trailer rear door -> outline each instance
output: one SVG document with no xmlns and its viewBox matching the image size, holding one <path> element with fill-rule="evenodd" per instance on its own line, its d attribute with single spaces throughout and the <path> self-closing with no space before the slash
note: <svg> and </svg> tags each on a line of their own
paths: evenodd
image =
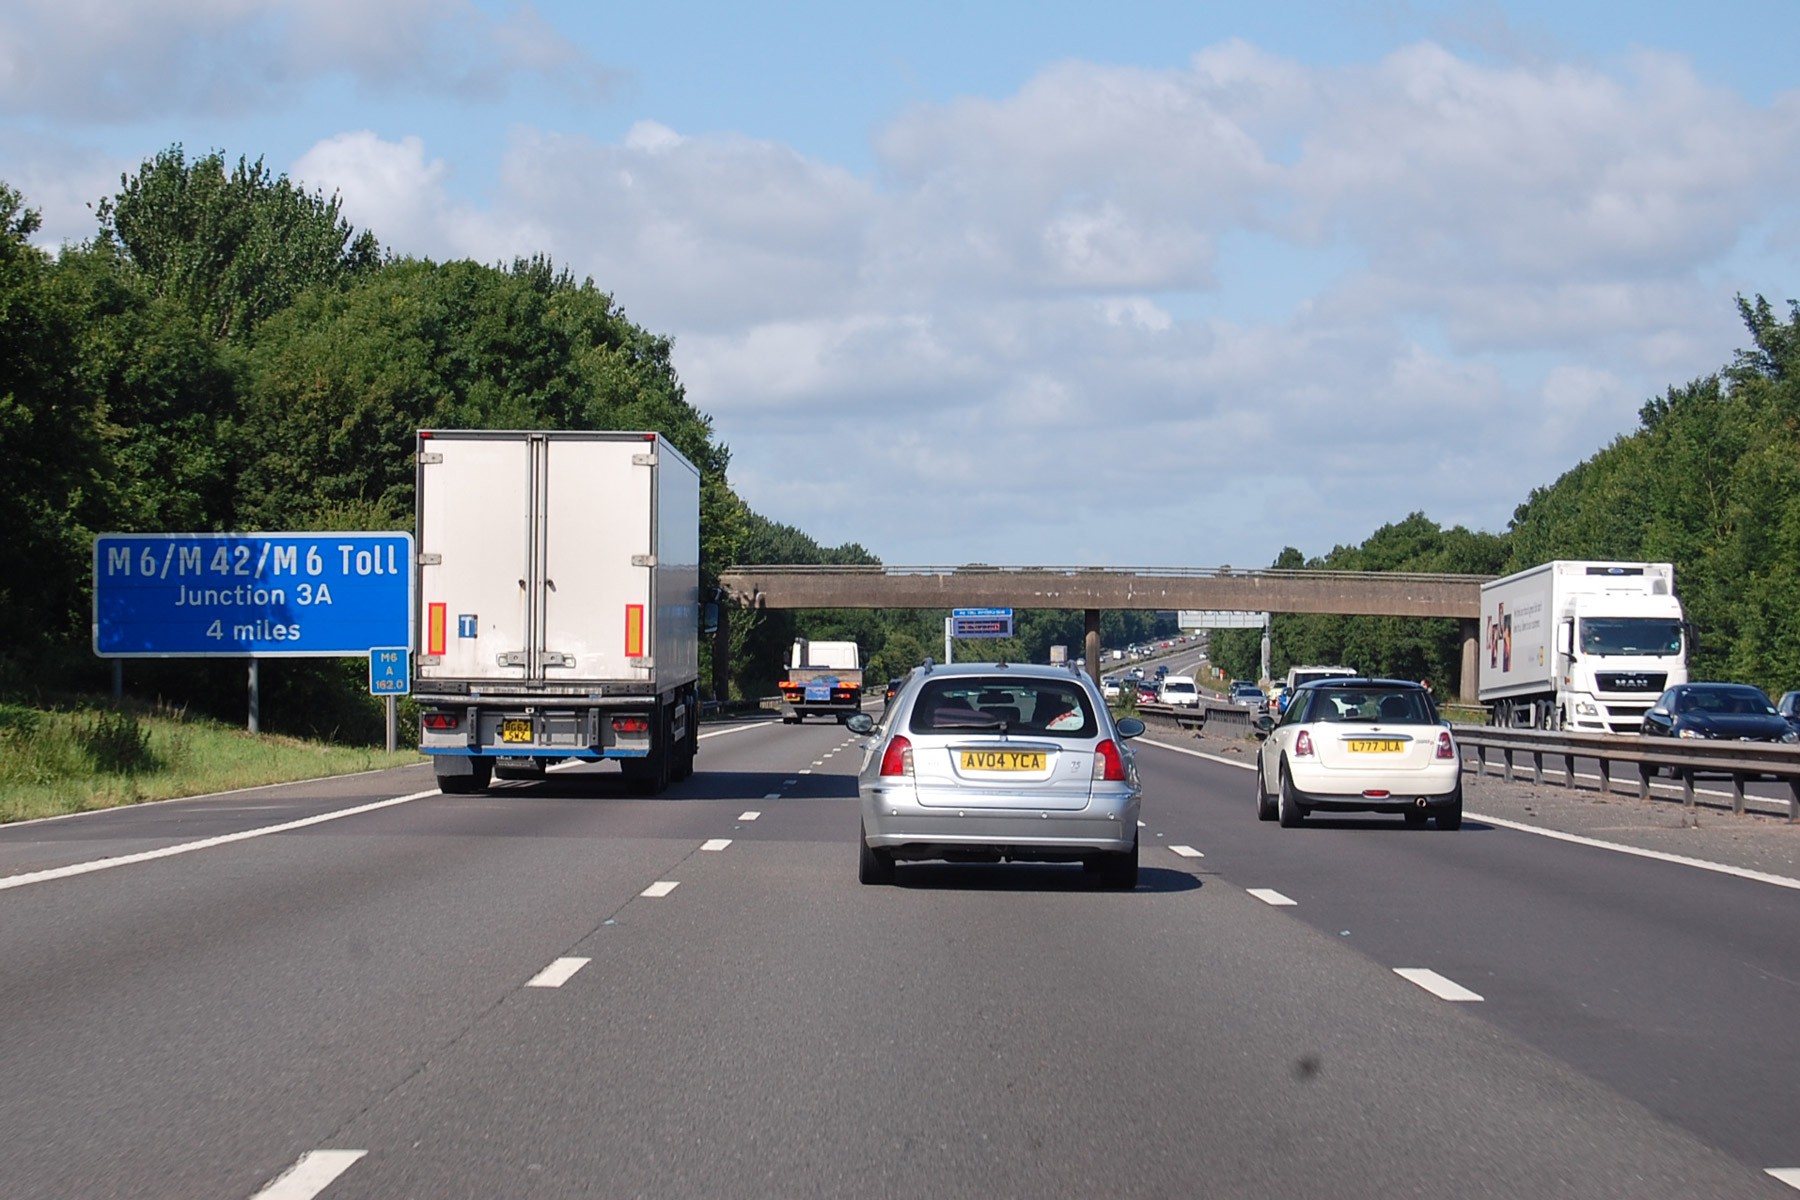
<svg viewBox="0 0 1800 1200">
<path fill-rule="evenodd" d="M 593 440 L 577 436 L 548 441 L 545 474 L 543 643 L 544 679 L 648 680 L 653 662 L 655 602 L 652 592 L 656 543 L 652 535 L 653 453 L 657 444 L 646 440 Z"/>
<path fill-rule="evenodd" d="M 523 434 L 493 434 L 477 438 L 421 437 L 418 473 L 419 637 L 417 672 L 421 679 L 515 680 L 526 678 L 532 634 L 532 478 L 529 443 Z"/>
</svg>

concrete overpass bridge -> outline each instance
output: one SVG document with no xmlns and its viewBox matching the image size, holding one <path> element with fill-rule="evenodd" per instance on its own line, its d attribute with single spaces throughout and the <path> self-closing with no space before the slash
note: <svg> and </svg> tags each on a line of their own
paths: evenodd
<svg viewBox="0 0 1800 1200">
<path fill-rule="evenodd" d="M 1091 674 L 1099 675 L 1101 611 L 1109 610 L 1200 610 L 1455 618 L 1462 624 L 1461 696 L 1471 703 L 1475 698 L 1481 585 L 1489 576 L 1418 573 L 1271 569 L 990 566 L 852 566 L 768 565 L 728 567 L 719 580 L 729 599 L 752 608 L 911 608 L 994 607 L 1083 610 L 1086 616 L 1085 656 Z"/>
</svg>

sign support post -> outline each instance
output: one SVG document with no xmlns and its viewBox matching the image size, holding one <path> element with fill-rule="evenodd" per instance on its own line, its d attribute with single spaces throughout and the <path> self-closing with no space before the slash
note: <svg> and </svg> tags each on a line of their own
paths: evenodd
<svg viewBox="0 0 1800 1200">
<path fill-rule="evenodd" d="M 248 673 L 248 731 L 253 734 L 260 733 L 260 681 L 259 660 L 253 656 L 249 658 Z"/>
</svg>

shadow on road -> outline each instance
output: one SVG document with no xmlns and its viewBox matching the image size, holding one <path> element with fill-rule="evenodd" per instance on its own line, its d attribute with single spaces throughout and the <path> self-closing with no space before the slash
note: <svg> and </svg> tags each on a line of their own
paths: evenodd
<svg viewBox="0 0 1800 1200">
<path fill-rule="evenodd" d="M 670 785 L 666 791 L 652 797 L 635 794 L 620 771 L 608 768 L 588 768 L 550 773 L 538 780 L 496 780 L 488 794 L 504 795 L 510 792 L 533 798 L 650 799 L 668 803 L 729 800 L 751 804 L 777 793 L 785 800 L 854 799 L 857 793 L 855 776 L 826 774 L 798 775 L 791 772 L 711 772 L 698 770 L 687 780 Z"/>
<path fill-rule="evenodd" d="M 1040 863 L 984 863 L 902 862 L 896 866 L 897 887 L 929 890 L 1020 892 L 1102 891 L 1095 876 L 1085 871 L 1080 864 Z M 1201 889 L 1201 880 L 1184 872 L 1161 868 L 1140 868 L 1138 885 L 1133 894 L 1183 892 Z"/>
</svg>

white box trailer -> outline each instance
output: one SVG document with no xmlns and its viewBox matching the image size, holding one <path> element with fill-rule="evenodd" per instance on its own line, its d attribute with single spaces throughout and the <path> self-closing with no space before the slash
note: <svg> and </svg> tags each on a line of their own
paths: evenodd
<svg viewBox="0 0 1800 1200">
<path fill-rule="evenodd" d="M 1624 733 L 1638 733 L 1645 713 L 1665 688 L 1686 682 L 1690 632 L 1674 590 L 1674 570 L 1669 563 L 1557 560 L 1481 585 L 1482 643 L 1478 648 L 1479 697 L 1497 725 Z"/>
<path fill-rule="evenodd" d="M 422 713 L 421 748 L 434 762 L 439 784 L 446 793 L 483 790 L 496 770 L 504 777 L 534 777 L 556 760 L 617 760 L 638 791 L 654 792 L 691 773 L 697 747 L 699 471 L 655 432 L 423 430 L 417 438 L 417 631 L 412 688 Z"/>
</svg>

